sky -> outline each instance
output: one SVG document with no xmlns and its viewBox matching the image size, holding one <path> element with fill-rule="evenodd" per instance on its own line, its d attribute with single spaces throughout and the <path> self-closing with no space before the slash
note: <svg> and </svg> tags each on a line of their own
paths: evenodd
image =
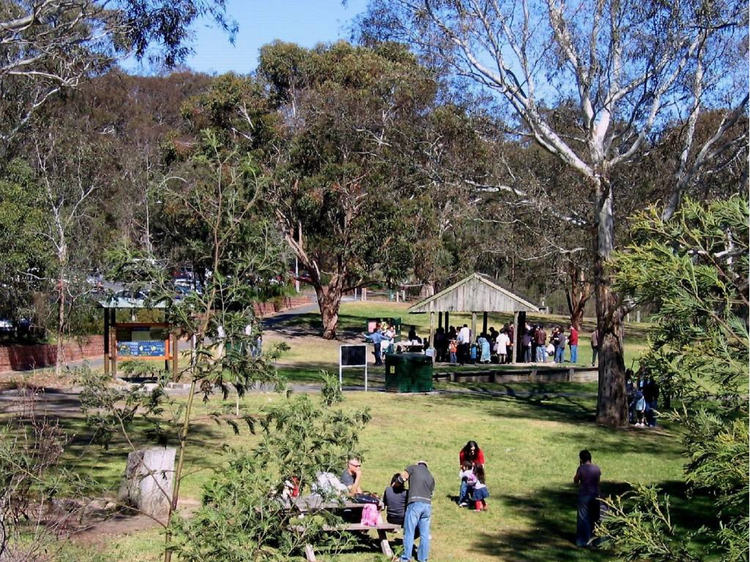
<svg viewBox="0 0 750 562">
<path fill-rule="evenodd" d="M 211 28 L 208 21 L 200 21 L 193 27 L 196 37 L 193 43 L 194 55 L 188 58 L 186 65 L 195 71 L 220 74 L 232 71 L 243 75 L 255 70 L 260 47 L 276 39 L 296 43 L 304 47 L 311 47 L 320 42 L 333 42 L 339 39 L 349 39 L 348 27 L 354 17 L 365 10 L 368 0 L 348 0 L 345 7 L 340 0 L 227 0 L 227 15 L 238 23 L 239 27 L 234 46 L 230 43 L 227 34 L 219 29 Z M 124 65 L 136 73 L 148 73 L 149 70 L 131 63 Z"/>
</svg>

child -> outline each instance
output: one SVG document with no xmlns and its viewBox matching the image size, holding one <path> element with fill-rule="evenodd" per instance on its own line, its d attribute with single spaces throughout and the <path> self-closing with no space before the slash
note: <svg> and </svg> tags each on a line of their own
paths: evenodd
<svg viewBox="0 0 750 562">
<path fill-rule="evenodd" d="M 475 486 L 477 482 L 477 478 L 474 472 L 472 460 L 464 460 L 461 466 L 461 470 L 459 475 L 461 479 L 461 484 L 459 498 L 458 502 L 460 507 L 466 507 L 470 496 L 473 492 Z"/>
<path fill-rule="evenodd" d="M 634 406 L 636 417 L 636 427 L 645 427 L 645 419 L 646 401 L 643 392 L 639 389 L 635 392 Z"/>
<path fill-rule="evenodd" d="M 475 504 L 475 511 L 480 512 L 478 511 L 488 510 L 485 499 L 490 495 L 485 483 L 485 474 L 483 466 L 484 465 L 478 464 L 474 466 L 474 474 L 477 480 L 474 486 L 473 497 Z"/>
<path fill-rule="evenodd" d="M 457 352 L 458 348 L 457 343 L 455 339 L 451 340 L 450 340 L 449 346 L 450 362 L 452 364 L 456 364 L 457 362 Z"/>
</svg>

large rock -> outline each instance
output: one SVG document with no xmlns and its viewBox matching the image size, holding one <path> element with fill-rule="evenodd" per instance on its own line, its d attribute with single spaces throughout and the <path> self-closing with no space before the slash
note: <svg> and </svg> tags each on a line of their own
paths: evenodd
<svg viewBox="0 0 750 562">
<path fill-rule="evenodd" d="M 135 508 L 144 513 L 156 518 L 165 518 L 168 513 L 172 494 L 174 476 L 176 449 L 172 448 L 149 448 L 131 452 L 128 456 L 127 467 L 118 492 L 118 501 Z"/>
</svg>

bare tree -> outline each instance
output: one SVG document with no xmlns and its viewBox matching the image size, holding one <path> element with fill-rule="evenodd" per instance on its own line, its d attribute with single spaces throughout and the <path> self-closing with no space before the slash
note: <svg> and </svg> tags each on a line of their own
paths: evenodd
<svg viewBox="0 0 750 562">
<path fill-rule="evenodd" d="M 72 142 L 69 137 L 51 132 L 45 137 L 36 139 L 35 148 L 38 171 L 44 194 L 43 205 L 48 216 L 47 229 L 40 234 L 47 240 L 54 254 L 54 268 L 55 278 L 47 281 L 53 281 L 57 298 L 57 350 L 54 373 L 59 376 L 64 362 L 64 344 L 68 315 L 68 306 L 75 297 L 79 296 L 76 286 L 77 268 L 71 267 L 71 256 L 71 245 L 79 251 L 86 246 L 79 239 L 85 235 L 81 227 L 91 197 L 101 186 L 91 171 L 93 158 L 89 149 L 81 142 Z"/>
<path fill-rule="evenodd" d="M 627 424 L 622 331 L 622 321 L 627 309 L 611 290 L 607 263 L 614 248 L 615 195 L 628 187 L 612 183 L 613 169 L 637 156 L 666 123 L 687 119 L 703 106 L 729 107 L 727 119 L 703 158 L 688 146 L 688 156 L 679 177 L 686 176 L 675 189 L 675 202 L 690 183 L 690 176 L 711 159 L 711 152 L 737 145 L 724 140 L 724 134 L 747 106 L 747 71 L 735 52 L 747 52 L 747 3 L 732 0 L 708 4 L 690 1 L 665 4 L 639 0 L 582 0 L 568 3 L 563 0 L 373 0 L 363 23 L 364 34 L 409 41 L 436 62 L 491 93 L 521 121 L 520 128 L 531 135 L 532 139 L 583 177 L 588 187 L 592 221 L 593 270 L 600 346 L 597 422 L 620 427 Z M 548 103 L 574 99 L 577 115 L 578 134 L 570 135 L 560 131 L 544 110 Z"/>
</svg>

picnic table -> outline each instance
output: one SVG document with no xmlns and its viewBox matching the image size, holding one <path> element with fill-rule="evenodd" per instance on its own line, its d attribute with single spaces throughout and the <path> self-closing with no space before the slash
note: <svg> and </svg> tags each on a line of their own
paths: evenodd
<svg viewBox="0 0 750 562">
<path fill-rule="evenodd" d="M 317 511 L 343 512 L 347 510 L 358 511 L 360 516 L 355 518 L 357 522 L 361 520 L 361 512 L 366 504 L 353 502 L 348 500 L 342 501 L 329 501 L 317 495 L 301 496 L 294 499 L 291 506 L 302 514 L 313 513 Z M 382 553 L 388 557 L 392 557 L 393 553 L 388 538 L 388 533 L 400 530 L 401 526 L 389 523 L 382 523 L 375 526 L 363 525 L 359 523 L 347 523 L 340 525 L 322 527 L 325 532 L 367 532 L 371 530 L 377 530 L 379 543 Z M 308 562 L 317 562 L 313 545 L 309 543 L 305 545 L 305 557 Z M 295 532 L 303 532 L 305 527 L 292 525 L 289 529 Z"/>
</svg>

